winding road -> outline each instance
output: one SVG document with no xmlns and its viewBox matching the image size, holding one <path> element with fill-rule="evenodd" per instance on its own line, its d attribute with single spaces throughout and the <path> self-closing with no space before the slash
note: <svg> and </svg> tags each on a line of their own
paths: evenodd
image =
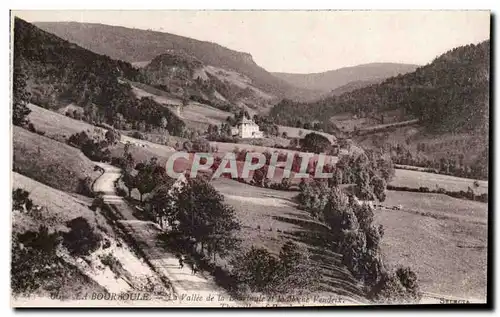
<svg viewBox="0 0 500 317">
<path fill-rule="evenodd" d="M 242 306 L 242 304 L 231 299 L 228 293 L 216 285 L 214 281 L 209 277 L 204 276 L 199 273 L 193 275 L 191 268 L 187 265 L 181 268 L 175 255 L 170 253 L 157 243 L 157 235 L 162 232 L 157 224 L 150 221 L 145 221 L 137 219 L 133 214 L 134 210 L 129 205 L 122 197 L 116 195 L 114 183 L 120 178 L 121 169 L 105 163 L 95 163 L 105 171 L 95 182 L 93 187 L 94 191 L 103 193 L 104 202 L 119 214 L 120 222 L 128 233 L 141 248 L 148 260 L 152 265 L 157 273 L 171 282 L 174 293 L 174 300 L 165 302 L 165 306 L 190 307 L 225 307 Z M 223 296 L 224 300 L 220 300 Z"/>
</svg>

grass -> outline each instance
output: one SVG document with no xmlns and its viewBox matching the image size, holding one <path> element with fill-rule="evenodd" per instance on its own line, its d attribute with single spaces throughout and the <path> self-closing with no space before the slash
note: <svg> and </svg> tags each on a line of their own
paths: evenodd
<svg viewBox="0 0 500 317">
<path fill-rule="evenodd" d="M 31 111 L 28 117 L 31 123 L 33 123 L 36 129 L 45 132 L 45 136 L 49 137 L 56 140 L 64 142 L 71 134 L 78 133 L 83 131 L 92 132 L 96 127 L 83 121 L 73 119 L 59 113 L 42 108 L 32 104 L 27 105 Z"/>
<path fill-rule="evenodd" d="M 94 164 L 77 149 L 70 146 L 26 130 L 19 127 L 13 127 L 13 167 L 15 171 L 55 188 L 69 192 L 80 192 L 81 181 L 87 177 L 93 180 L 100 174 L 94 171 Z"/>
<path fill-rule="evenodd" d="M 225 196 L 225 202 L 234 207 L 236 212 L 236 216 L 241 222 L 242 226 L 240 236 L 245 250 L 253 245 L 267 248 L 271 253 L 278 255 L 281 247 L 286 241 L 291 240 L 306 246 L 313 255 L 312 257 L 315 262 L 322 270 L 322 277 L 317 293 L 323 295 L 330 295 L 337 294 L 351 300 L 363 302 L 363 293 L 359 286 L 347 269 L 340 262 L 342 256 L 328 250 L 321 238 L 325 231 L 325 227 L 310 217 L 307 212 L 297 209 L 293 199 L 296 193 L 259 188 L 223 178 L 212 181 L 216 189 Z"/>
<path fill-rule="evenodd" d="M 407 265 L 417 272 L 420 286 L 425 291 L 468 299 L 486 300 L 487 239 L 487 220 L 488 206 L 482 203 L 452 198 L 445 195 L 388 191 L 386 201 L 382 204 L 390 206 L 402 204 L 402 210 L 395 211 L 376 209 L 375 214 L 375 222 L 384 225 L 385 234 L 382 240 L 382 249 L 390 266 Z"/>
<path fill-rule="evenodd" d="M 474 179 L 461 178 L 453 176 L 438 174 L 416 171 L 400 169 L 396 169 L 394 178 L 390 183 L 391 185 L 398 186 L 404 186 L 412 188 L 427 187 L 430 189 L 435 190 L 437 185 L 438 186 L 448 191 L 461 191 L 459 190 L 467 191 L 468 187 L 472 188 L 476 194 L 488 193 L 488 182 L 479 180 L 479 188 L 474 188 Z"/>
<path fill-rule="evenodd" d="M 322 135 L 326 137 L 332 142 L 336 141 L 336 137 L 334 135 L 322 132 L 311 130 L 293 127 L 287 126 L 283 126 L 279 125 L 278 127 L 278 131 L 280 136 L 285 132 L 287 133 L 287 137 L 292 138 L 304 138 L 307 134 L 312 133 L 316 133 Z"/>
<path fill-rule="evenodd" d="M 131 292 L 140 288 L 148 279 L 161 286 L 161 282 L 143 260 L 138 258 L 130 248 L 126 245 L 114 226 L 109 220 L 98 211 L 94 212 L 89 207 L 93 201 L 85 197 L 73 196 L 67 193 L 42 184 L 27 177 L 14 172 L 12 176 L 12 188 L 21 188 L 28 191 L 34 204 L 43 207 L 38 215 L 16 212 L 12 214 L 12 232 L 21 233 L 27 230 L 37 230 L 42 223 L 52 231 L 67 231 L 66 222 L 77 217 L 85 218 L 94 231 L 102 237 L 103 241 L 108 240 L 107 248 L 102 243 L 99 249 L 94 252 L 83 261 L 70 255 L 65 249 L 58 250 L 58 255 L 64 264 L 64 275 L 51 277 L 49 284 L 57 289 L 61 295 L 70 298 L 79 294 L 95 292 Z M 111 269 L 102 264 L 101 258 L 109 254 L 113 254 L 115 268 Z M 120 276 L 115 275 L 116 267 L 120 267 Z M 47 296 L 47 294 L 41 293 L 37 296 Z"/>
</svg>

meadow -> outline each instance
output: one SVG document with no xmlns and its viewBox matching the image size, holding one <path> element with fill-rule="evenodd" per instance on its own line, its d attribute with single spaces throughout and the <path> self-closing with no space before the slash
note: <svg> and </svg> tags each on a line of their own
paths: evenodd
<svg viewBox="0 0 500 317">
<path fill-rule="evenodd" d="M 436 190 L 438 186 L 448 191 L 467 191 L 468 187 L 472 188 L 476 194 L 488 193 L 488 181 L 477 180 L 479 187 L 475 188 L 473 179 L 461 178 L 453 176 L 417 171 L 402 169 L 396 169 L 394 178 L 389 184 L 396 186 L 401 186 L 413 188 L 426 187 L 432 190 Z"/>
<path fill-rule="evenodd" d="M 403 265 L 410 266 L 418 275 L 420 288 L 424 291 L 452 296 L 464 299 L 472 299 L 484 301 L 486 297 L 487 239 L 487 226 L 488 208 L 487 204 L 454 198 L 444 195 L 423 193 L 388 191 L 386 200 L 383 204 L 388 206 L 401 205 L 403 210 L 376 209 L 375 214 L 375 222 L 384 226 L 385 235 L 382 240 L 382 248 L 388 264 L 392 266 Z"/>
<path fill-rule="evenodd" d="M 362 288 L 341 262 L 341 255 L 331 251 L 324 243 L 324 235 L 328 234 L 324 225 L 315 220 L 306 212 L 298 209 L 292 198 L 298 193 L 280 191 L 256 187 L 240 183 L 233 180 L 220 178 L 211 182 L 213 186 L 224 195 L 225 201 L 235 209 L 236 216 L 242 225 L 240 236 L 243 249 L 247 249 L 254 245 L 264 247 L 277 256 L 283 244 L 289 240 L 305 246 L 311 252 L 314 263 L 321 268 L 322 276 L 316 294 L 325 295 L 335 293 L 349 300 L 362 303 L 366 301 Z"/>
</svg>

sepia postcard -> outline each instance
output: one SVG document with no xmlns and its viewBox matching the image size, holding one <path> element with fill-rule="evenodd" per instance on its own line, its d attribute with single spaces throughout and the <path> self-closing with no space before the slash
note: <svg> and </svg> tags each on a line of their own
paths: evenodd
<svg viewBox="0 0 500 317">
<path fill-rule="evenodd" d="M 11 306 L 18 308 L 37 307 L 277 307 L 415 305 L 492 305 L 488 292 L 489 207 L 490 77 L 490 11 L 24 11 L 11 11 L 11 134 Z"/>
</svg>

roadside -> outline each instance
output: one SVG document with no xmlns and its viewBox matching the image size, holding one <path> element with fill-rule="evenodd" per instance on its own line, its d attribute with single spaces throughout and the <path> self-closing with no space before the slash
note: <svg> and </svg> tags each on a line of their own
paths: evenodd
<svg viewBox="0 0 500 317">
<path fill-rule="evenodd" d="M 175 295 L 173 301 L 164 303 L 168 306 L 179 306 L 222 307 L 222 304 L 232 306 L 241 306 L 240 304 L 231 299 L 228 293 L 216 285 L 214 281 L 198 273 L 194 274 L 191 268 L 187 264 L 180 268 L 179 261 L 175 255 L 166 251 L 162 246 L 158 244 L 157 237 L 161 232 L 159 226 L 153 222 L 140 220 L 135 217 L 132 209 L 123 198 L 115 194 L 114 182 L 120 177 L 120 169 L 105 163 L 95 163 L 104 170 L 103 175 L 97 179 L 94 185 L 94 191 L 103 193 L 104 202 L 122 219 L 117 221 L 123 226 L 129 235 L 133 237 L 157 272 L 162 275 L 170 281 Z M 223 296 L 225 301 L 218 301 L 218 296 Z"/>
</svg>

